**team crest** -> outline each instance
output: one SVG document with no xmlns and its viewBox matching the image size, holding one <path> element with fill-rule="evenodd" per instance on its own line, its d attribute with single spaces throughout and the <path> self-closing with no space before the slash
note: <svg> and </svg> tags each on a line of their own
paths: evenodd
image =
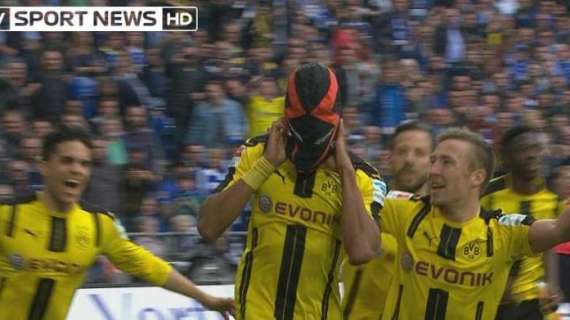
<svg viewBox="0 0 570 320">
<path fill-rule="evenodd" d="M 261 195 L 258 200 L 258 206 L 262 212 L 267 213 L 269 213 L 271 210 L 273 205 L 272 202 L 271 198 L 266 195 Z"/>
<path fill-rule="evenodd" d="M 465 257 L 472 260 L 479 257 L 481 250 L 478 240 L 474 240 L 469 242 L 465 245 L 463 249 L 463 253 Z"/>
<path fill-rule="evenodd" d="M 413 258 L 409 252 L 406 251 L 402 254 L 401 259 L 401 265 L 403 270 L 407 272 L 411 271 L 414 265 L 414 261 Z"/>
<path fill-rule="evenodd" d="M 332 179 L 327 179 L 322 183 L 321 187 L 321 191 L 329 196 L 331 196 L 339 192 L 339 185 L 331 178 Z"/>
<path fill-rule="evenodd" d="M 78 233 L 75 238 L 78 245 L 83 248 L 87 248 L 89 245 L 90 239 L 88 234 L 86 230 L 84 229 L 80 229 L 78 232 Z"/>
</svg>

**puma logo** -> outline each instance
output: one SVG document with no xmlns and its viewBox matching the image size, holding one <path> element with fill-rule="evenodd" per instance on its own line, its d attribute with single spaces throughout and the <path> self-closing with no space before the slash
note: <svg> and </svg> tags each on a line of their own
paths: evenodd
<svg viewBox="0 0 570 320">
<path fill-rule="evenodd" d="M 37 234 L 28 229 L 24 229 L 25 232 L 30 235 L 34 237 L 37 237 Z"/>
<path fill-rule="evenodd" d="M 434 238 L 436 237 L 432 237 L 425 231 L 423 231 L 423 235 L 425 236 L 429 243 L 430 248 L 431 246 L 432 240 L 436 239 Z"/>
</svg>

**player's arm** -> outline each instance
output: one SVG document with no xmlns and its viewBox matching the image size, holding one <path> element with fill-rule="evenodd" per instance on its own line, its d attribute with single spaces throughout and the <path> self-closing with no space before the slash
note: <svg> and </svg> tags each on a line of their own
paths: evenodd
<svg viewBox="0 0 570 320">
<path fill-rule="evenodd" d="M 342 236 L 345 249 L 350 263 L 356 265 L 366 263 L 379 253 L 380 243 L 380 237 L 379 228 L 368 213 L 365 207 L 362 194 L 357 184 L 356 173 L 351 160 L 348 154 L 344 134 L 344 126 L 341 119 L 337 140 L 335 144 L 335 160 L 336 168 L 341 178 L 343 202 L 341 224 L 342 222 Z"/>
<path fill-rule="evenodd" d="M 529 230 L 529 240 L 531 248 L 536 252 L 541 252 L 551 248 L 556 245 L 570 240 L 570 208 L 568 208 L 556 219 L 548 219 L 538 220 L 533 223 Z"/>
<path fill-rule="evenodd" d="M 265 150 L 264 155 L 254 160 L 250 160 L 247 149 L 242 153 L 239 164 L 236 166 L 232 183 L 224 190 L 209 197 L 200 208 L 198 230 L 202 237 L 207 241 L 215 241 L 231 224 L 241 213 L 247 202 L 255 192 L 282 162 L 286 160 L 285 149 L 285 126 L 280 120 L 272 125 Z"/>
<path fill-rule="evenodd" d="M 165 261 L 154 255 L 142 247 L 130 241 L 125 234 L 124 229 L 116 219 L 106 215 L 100 214 L 99 217 L 102 226 L 101 235 L 101 242 L 103 254 L 118 268 L 123 271 L 153 284 L 184 295 L 188 297 L 196 300 L 209 309 L 222 312 L 227 320 L 226 312 L 233 313 L 233 300 L 211 296 L 200 289 L 191 281 L 180 274 Z"/>
</svg>

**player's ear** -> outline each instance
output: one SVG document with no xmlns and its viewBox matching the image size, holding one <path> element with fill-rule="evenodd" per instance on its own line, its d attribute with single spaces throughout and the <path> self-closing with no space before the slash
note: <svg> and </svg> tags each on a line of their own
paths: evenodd
<svg viewBox="0 0 570 320">
<path fill-rule="evenodd" d="M 485 181 L 487 175 L 485 169 L 481 168 L 474 170 L 471 174 L 471 179 L 470 177 L 471 185 L 474 187 L 483 185 L 483 184 Z"/>
</svg>

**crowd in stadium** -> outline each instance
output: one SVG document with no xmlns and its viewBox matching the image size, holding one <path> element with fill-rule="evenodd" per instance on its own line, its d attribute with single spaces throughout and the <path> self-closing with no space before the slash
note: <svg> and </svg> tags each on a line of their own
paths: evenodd
<svg viewBox="0 0 570 320">
<path fill-rule="evenodd" d="M 379 169 L 384 180 L 390 181 L 387 143 L 396 126 L 405 120 L 422 120 L 437 133 L 448 127 L 466 126 L 497 146 L 504 131 L 517 124 L 525 124 L 547 133 L 549 151 L 544 174 L 552 184 L 562 198 L 570 197 L 568 172 L 557 168 L 570 165 L 570 6 L 568 1 L 492 0 L 362 0 L 234 1 L 200 1 L 199 32 L 60 33 L 52 32 L 0 33 L 0 167 L 0 198 L 5 198 L 43 188 L 36 162 L 41 154 L 41 139 L 59 123 L 81 125 L 96 136 L 92 180 L 83 198 L 111 210 L 122 220 L 129 232 L 194 232 L 199 205 L 224 180 L 235 149 L 246 139 L 262 134 L 283 114 L 285 88 L 290 71 L 304 62 L 318 62 L 330 66 L 339 78 L 342 112 L 351 150 Z M 20 1 L 27 5 L 56 5 L 125 4 L 111 1 Z M 159 238 L 146 237 L 142 243 L 160 256 L 167 250 Z M 231 228 L 236 231 L 245 231 L 247 214 Z"/>
</svg>

